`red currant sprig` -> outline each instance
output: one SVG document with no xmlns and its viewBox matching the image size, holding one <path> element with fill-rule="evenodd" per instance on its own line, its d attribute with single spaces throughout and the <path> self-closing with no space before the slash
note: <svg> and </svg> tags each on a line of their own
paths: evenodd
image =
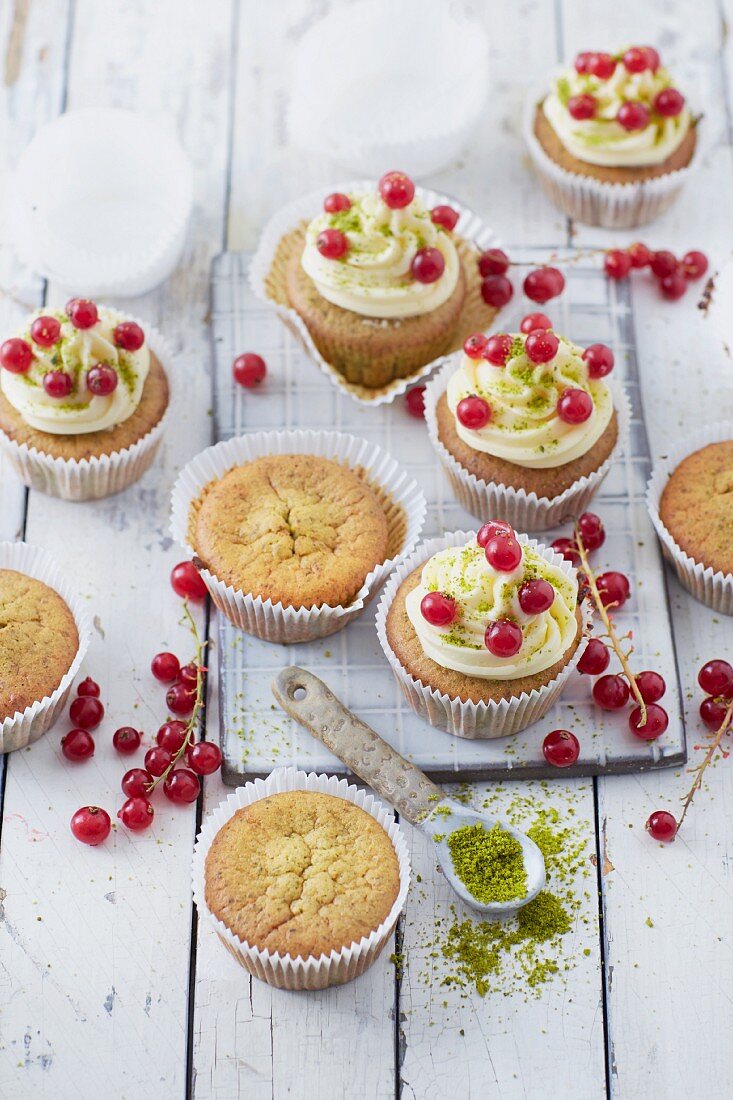
<svg viewBox="0 0 733 1100">
<path fill-rule="evenodd" d="M 697 250 L 690 250 L 680 260 L 668 250 L 651 251 L 642 242 L 636 242 L 627 249 L 610 249 L 604 253 L 604 269 L 610 278 L 616 280 L 626 279 L 633 269 L 641 269 L 648 268 L 658 284 L 661 295 L 669 300 L 677 300 L 685 294 L 689 282 L 702 278 L 708 268 L 708 260 L 705 254 Z"/>
</svg>

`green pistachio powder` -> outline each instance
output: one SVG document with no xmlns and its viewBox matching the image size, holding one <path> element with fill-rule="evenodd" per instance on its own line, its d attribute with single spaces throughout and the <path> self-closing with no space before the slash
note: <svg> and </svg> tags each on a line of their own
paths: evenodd
<svg viewBox="0 0 733 1100">
<path fill-rule="evenodd" d="M 475 825 L 463 827 L 451 833 L 447 842 L 455 871 L 472 896 L 482 903 L 506 902 L 524 897 L 527 891 L 527 876 L 524 863 L 522 846 L 517 839 L 498 825 L 487 831 L 480 822 Z"/>
</svg>

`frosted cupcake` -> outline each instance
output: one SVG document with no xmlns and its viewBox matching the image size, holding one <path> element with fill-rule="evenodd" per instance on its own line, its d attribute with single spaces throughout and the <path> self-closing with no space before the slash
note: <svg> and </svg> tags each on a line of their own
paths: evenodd
<svg viewBox="0 0 733 1100">
<path fill-rule="evenodd" d="M 43 309 L 32 314 L 20 332 L 0 345 L 0 444 L 27 485 L 70 499 L 88 499 L 119 491 L 139 478 L 152 462 L 162 434 L 162 424 L 169 398 L 167 377 L 161 361 L 152 350 L 141 326 L 121 313 L 82 299 L 71 299 L 64 311 Z"/>
<path fill-rule="evenodd" d="M 459 213 L 444 205 L 430 210 L 416 194 L 413 182 L 401 172 L 388 172 L 374 190 L 350 194 L 334 193 L 325 198 L 323 212 L 281 240 L 278 262 L 284 263 L 286 302 L 301 316 L 319 353 L 350 383 L 374 390 L 408 376 L 461 343 L 469 330 L 489 324 L 496 311 L 481 300 L 477 252 L 455 233 Z"/>
<path fill-rule="evenodd" d="M 459 500 L 472 514 L 483 520 L 496 516 L 524 529 L 543 530 L 583 511 L 605 475 L 619 436 L 620 418 L 607 377 L 614 365 L 613 353 L 606 345 L 594 344 L 584 350 L 552 331 L 544 314 L 532 314 L 522 320 L 521 333 L 471 336 L 458 363 L 450 362 L 427 387 L 425 401 L 429 434 Z M 627 408 L 620 410 L 625 423 Z"/>
<path fill-rule="evenodd" d="M 542 716 L 561 689 L 578 658 L 585 620 L 579 603 L 577 578 L 572 567 L 555 553 L 515 533 L 508 524 L 492 520 L 475 535 L 459 532 L 423 546 L 389 583 L 379 609 L 377 622 L 381 643 L 410 704 L 430 722 L 465 736 L 498 736 L 518 731 Z"/>
<path fill-rule="evenodd" d="M 525 127 L 528 144 L 547 194 L 568 215 L 590 224 L 627 228 L 647 223 L 667 208 L 681 189 L 698 144 L 695 121 L 684 98 L 653 47 L 633 47 L 615 55 L 596 52 L 579 53 L 572 66 L 562 70 L 554 80 L 550 92 L 538 103 L 529 104 Z"/>
</svg>

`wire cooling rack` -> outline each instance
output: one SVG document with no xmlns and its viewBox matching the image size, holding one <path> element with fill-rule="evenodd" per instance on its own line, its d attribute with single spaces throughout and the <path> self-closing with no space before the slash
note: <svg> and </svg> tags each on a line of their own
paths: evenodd
<svg viewBox="0 0 733 1100">
<path fill-rule="evenodd" d="M 632 599 L 615 617 L 620 628 L 633 632 L 635 669 L 656 668 L 668 682 L 664 704 L 670 716 L 669 728 L 658 742 L 638 741 L 628 729 L 628 709 L 612 715 L 593 706 L 589 678 L 574 674 L 562 698 L 541 722 L 514 737 L 492 741 L 459 739 L 425 724 L 406 705 L 379 645 L 374 624 L 377 599 L 347 629 L 317 642 L 288 646 L 274 645 L 243 634 L 217 612 L 221 737 L 225 779 L 233 784 L 285 764 L 337 774 L 347 770 L 329 751 L 277 708 L 269 687 L 278 670 L 293 663 L 309 669 L 324 680 L 337 696 L 399 751 L 439 780 L 557 776 L 544 760 L 540 747 L 545 733 L 556 727 L 573 729 L 581 743 L 581 758 L 565 774 L 584 775 L 629 772 L 682 764 L 686 758 L 685 737 L 664 567 L 643 499 L 651 461 L 641 405 L 632 311 L 627 281 L 613 282 L 588 263 L 570 267 L 565 294 L 547 307 L 557 329 L 581 345 L 602 341 L 613 348 L 616 358 L 615 377 L 625 386 L 633 409 L 629 444 L 614 462 L 594 505 L 606 525 L 606 543 L 594 556 L 594 567 L 620 569 L 632 579 Z M 428 504 L 424 538 L 455 529 L 474 529 L 478 523 L 453 500 L 448 482 L 429 443 L 424 424 L 406 414 L 403 400 L 371 408 L 356 404 L 324 377 L 276 314 L 255 299 L 247 280 L 249 253 L 224 253 L 215 259 L 212 270 L 212 314 L 214 411 L 217 440 L 252 431 L 291 428 L 330 429 L 350 432 L 383 446 L 422 485 Z M 258 351 L 268 362 L 268 377 L 262 388 L 251 392 L 233 384 L 231 361 L 244 350 Z M 551 249 L 510 249 L 514 259 L 540 264 L 548 262 Z M 500 316 L 501 328 L 516 331 L 523 309 L 519 305 Z M 570 529 L 540 535 L 547 542 Z"/>
</svg>

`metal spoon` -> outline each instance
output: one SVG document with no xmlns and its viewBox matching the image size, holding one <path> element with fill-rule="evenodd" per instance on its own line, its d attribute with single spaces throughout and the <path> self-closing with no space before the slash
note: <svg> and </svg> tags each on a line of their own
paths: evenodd
<svg viewBox="0 0 733 1100">
<path fill-rule="evenodd" d="M 280 706 L 325 745 L 360 778 L 369 785 L 413 825 L 419 828 L 431 838 L 436 848 L 439 861 L 448 882 L 464 902 L 489 917 L 502 918 L 511 916 L 535 897 L 545 884 L 545 866 L 541 851 L 525 833 L 484 813 L 466 807 L 450 798 L 418 768 L 399 754 L 373 730 L 343 706 L 323 681 L 311 673 L 295 665 L 282 670 L 272 683 L 272 691 Z M 447 841 L 448 834 L 464 826 L 472 826 L 479 822 L 488 830 L 498 824 L 522 844 L 528 891 L 524 897 L 510 901 L 482 903 L 471 894 L 455 872 Z"/>
</svg>

